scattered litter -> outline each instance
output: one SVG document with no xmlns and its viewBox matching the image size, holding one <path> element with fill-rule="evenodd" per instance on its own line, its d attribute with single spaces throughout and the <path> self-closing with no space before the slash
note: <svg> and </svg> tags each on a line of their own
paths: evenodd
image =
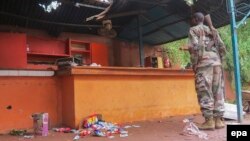
<svg viewBox="0 0 250 141">
<path fill-rule="evenodd" d="M 78 131 L 77 130 L 69 128 L 53 128 L 52 130 L 56 132 L 70 133 L 74 133 Z"/>
<path fill-rule="evenodd" d="M 114 136 L 108 136 L 108 138 L 112 139 L 116 137 Z"/>
<path fill-rule="evenodd" d="M 82 121 L 84 122 L 80 124 L 80 129 L 84 128 L 88 128 L 95 124 L 99 121 L 102 121 L 102 115 L 100 114 L 93 114 L 95 115 L 91 115 L 87 117 Z"/>
<path fill-rule="evenodd" d="M 128 131 L 120 131 L 120 134 L 128 134 Z"/>
<path fill-rule="evenodd" d="M 73 138 L 73 141 L 78 140 L 81 138 L 79 137 L 81 136 L 77 135 Z"/>
<path fill-rule="evenodd" d="M 190 120 L 189 119 L 185 119 L 182 121 L 186 124 L 183 130 L 182 135 L 195 135 L 199 137 L 201 139 L 209 140 L 208 139 L 208 135 L 204 132 L 200 131 L 196 125 Z"/>
<path fill-rule="evenodd" d="M 99 137 L 103 137 L 114 138 L 113 135 L 116 134 L 120 134 L 120 136 L 128 136 L 128 131 L 125 131 L 124 129 L 133 127 L 131 126 L 126 126 L 126 128 L 123 128 L 119 125 L 115 123 L 106 122 L 102 119 L 102 115 L 100 114 L 95 114 L 90 116 L 89 116 L 83 119 L 81 123 L 78 131 L 79 131 L 78 135 L 81 137 L 85 137 L 86 136 L 91 135 Z"/>
<path fill-rule="evenodd" d="M 10 131 L 9 134 L 13 136 L 24 136 L 27 132 L 27 130 L 16 130 L 14 129 Z"/>
<path fill-rule="evenodd" d="M 83 119 L 80 124 L 79 130 L 68 128 L 62 127 L 64 128 L 53 128 L 52 130 L 56 132 L 69 133 L 73 133 L 76 135 L 73 140 L 79 140 L 79 139 L 90 135 L 100 137 L 106 137 L 110 139 L 115 138 L 114 134 L 117 134 L 121 136 L 119 137 L 128 137 L 128 131 L 127 131 L 124 129 L 135 127 L 135 128 L 139 128 L 141 126 L 137 125 L 131 125 L 133 126 L 128 125 L 123 128 L 119 125 L 116 123 L 105 122 L 102 118 L 102 115 L 100 114 L 93 114 L 95 115 L 91 115 Z"/>
<path fill-rule="evenodd" d="M 128 137 L 128 134 L 120 134 L 120 137 L 124 138 L 122 137 Z"/>
<path fill-rule="evenodd" d="M 123 127 L 123 128 L 127 129 L 133 127 L 129 125 L 127 125 Z"/>
<path fill-rule="evenodd" d="M 91 134 L 92 130 L 88 129 L 88 130 L 83 129 L 85 130 L 80 130 L 79 133 L 81 137 L 86 136 Z"/>
<path fill-rule="evenodd" d="M 99 131 L 100 130 L 95 130 L 94 132 L 94 136 L 102 137 L 106 136 L 105 132 Z"/>
<path fill-rule="evenodd" d="M 34 135 L 25 135 L 24 138 L 29 139 L 33 139 L 34 137 Z"/>
<path fill-rule="evenodd" d="M 14 129 L 10 131 L 9 134 L 13 136 L 22 136 L 27 139 L 33 139 L 34 137 L 34 135 L 31 135 L 27 133 L 27 130 L 16 130 Z"/>
<path fill-rule="evenodd" d="M 131 125 L 133 126 L 127 125 L 122 128 L 126 129 L 134 127 L 135 128 L 140 128 L 142 126 L 136 125 Z"/>
<path fill-rule="evenodd" d="M 142 126 L 136 125 L 131 125 L 136 128 L 140 128 Z"/>
<path fill-rule="evenodd" d="M 75 134 L 79 134 L 79 131 L 75 129 L 71 129 L 70 132 Z"/>
</svg>

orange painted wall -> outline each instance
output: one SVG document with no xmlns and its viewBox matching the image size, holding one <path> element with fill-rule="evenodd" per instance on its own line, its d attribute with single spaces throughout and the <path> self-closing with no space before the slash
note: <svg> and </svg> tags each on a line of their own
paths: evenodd
<svg viewBox="0 0 250 141">
<path fill-rule="evenodd" d="M 199 113 L 199 108 L 194 87 L 193 77 L 180 78 L 182 77 L 160 76 L 121 76 L 107 75 L 105 76 L 96 75 L 92 76 L 75 76 L 74 80 L 75 86 L 75 95 L 74 99 L 75 103 L 75 124 L 70 124 L 77 127 L 82 118 L 94 113 L 102 113 L 105 120 L 122 123 L 125 122 L 145 120 L 170 116 L 182 115 Z"/>
<path fill-rule="evenodd" d="M 63 77 L 61 78 L 62 82 L 61 86 L 62 92 L 62 121 L 63 125 L 67 126 L 74 125 L 75 125 L 75 108 L 74 91 L 74 83 L 73 76 L 68 76 L 70 77 Z"/>
<path fill-rule="evenodd" d="M 28 128 L 28 129 L 33 127 L 33 122 L 31 117 L 32 113 L 41 112 L 49 112 L 50 124 L 52 126 L 59 125 L 61 122 L 61 91 L 58 85 L 60 81 L 54 77 L 0 77 L 0 132 L 4 132 L 13 129 L 19 129 L 19 128 L 23 129 Z M 11 111 L 5 108 L 10 105 L 12 106 Z"/>
</svg>

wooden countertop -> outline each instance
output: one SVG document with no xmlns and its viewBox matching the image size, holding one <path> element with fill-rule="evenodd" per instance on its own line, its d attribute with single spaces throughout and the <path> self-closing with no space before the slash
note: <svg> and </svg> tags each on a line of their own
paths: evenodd
<svg viewBox="0 0 250 141">
<path fill-rule="evenodd" d="M 56 71 L 56 75 L 117 75 L 140 76 L 194 76 L 194 74 L 192 70 L 188 69 L 170 69 L 166 68 L 162 69 L 156 68 L 148 68 L 130 67 L 87 67 L 82 66 L 78 67 L 73 67 L 68 69 Z"/>
</svg>

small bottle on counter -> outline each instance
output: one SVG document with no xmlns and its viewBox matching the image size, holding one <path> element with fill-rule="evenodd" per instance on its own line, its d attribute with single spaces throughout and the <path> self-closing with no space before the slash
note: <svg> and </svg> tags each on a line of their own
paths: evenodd
<svg viewBox="0 0 250 141">
<path fill-rule="evenodd" d="M 26 45 L 27 52 L 30 52 L 29 44 Z"/>
</svg>

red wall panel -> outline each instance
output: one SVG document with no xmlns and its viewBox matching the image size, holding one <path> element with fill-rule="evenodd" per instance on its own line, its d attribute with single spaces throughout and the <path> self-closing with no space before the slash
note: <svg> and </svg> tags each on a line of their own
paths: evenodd
<svg viewBox="0 0 250 141">
<path fill-rule="evenodd" d="M 26 34 L 14 33 L 6 33 L 0 32 L 0 68 L 25 68 L 27 63 L 26 46 Z"/>
<path fill-rule="evenodd" d="M 108 46 L 104 44 L 97 43 L 93 43 L 92 46 L 92 62 L 94 63 L 101 64 L 103 66 L 109 66 L 108 58 L 109 58 L 108 50 Z"/>
</svg>

